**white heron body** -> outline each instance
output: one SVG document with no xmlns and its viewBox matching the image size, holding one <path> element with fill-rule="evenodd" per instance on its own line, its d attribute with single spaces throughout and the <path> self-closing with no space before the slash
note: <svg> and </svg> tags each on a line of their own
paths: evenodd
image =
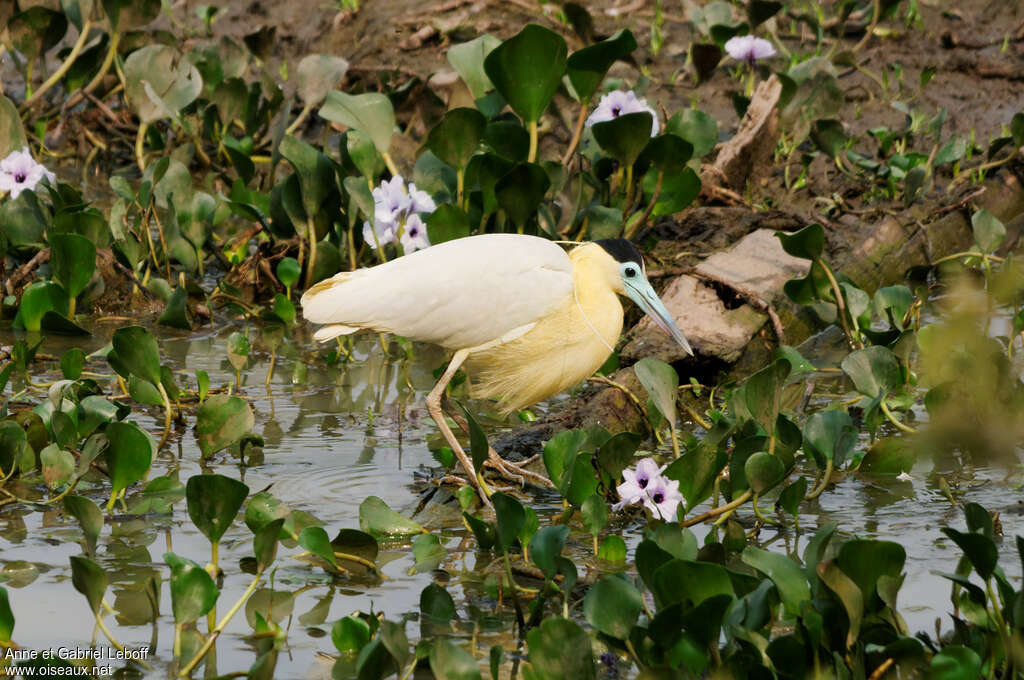
<svg viewBox="0 0 1024 680">
<path fill-rule="evenodd" d="M 543 238 L 514 234 L 487 234 L 449 241 L 367 269 L 341 273 L 308 289 L 301 299 L 304 317 L 323 326 L 313 337 L 321 341 L 366 329 L 397 334 L 413 340 L 432 343 L 454 351 L 452 361 L 426 400 L 428 409 L 470 477 L 475 477 L 472 464 L 446 422 L 440 405 L 444 389 L 460 366 L 466 365 L 474 397 L 495 398 L 506 413 L 528 406 L 585 380 L 608 358 L 622 330 L 623 310 L 618 295 L 628 295 L 689 353 L 689 344 L 645 277 L 641 253 L 625 239 L 608 239 L 580 245 L 567 254 L 560 246 Z M 507 465 L 492 450 L 489 461 L 501 470 Z"/>
</svg>

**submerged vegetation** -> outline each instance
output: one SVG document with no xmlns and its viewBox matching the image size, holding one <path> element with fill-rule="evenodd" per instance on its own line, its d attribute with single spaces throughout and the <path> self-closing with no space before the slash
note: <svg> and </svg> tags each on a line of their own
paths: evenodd
<svg viewBox="0 0 1024 680">
<path fill-rule="evenodd" d="M 670 13 L 660 1 L 648 37 L 622 27 L 599 40 L 590 13 L 571 2 L 505 34 L 451 40 L 445 55 L 462 91 L 446 105 L 420 91 L 422 135 L 414 136 L 409 90 L 387 77 L 353 77 L 345 58 L 315 53 L 272 69 L 267 37 L 212 38 L 218 9 L 201 5 L 195 31 L 157 0 L 66 0 L 0 11 L 5 68 L 0 107 L 0 273 L 3 277 L 0 364 L 0 520 L 63 525 L 61 545 L 75 547 L 60 571 L 90 608 L 76 643 L 108 639 L 121 674 L 282 677 L 296 594 L 308 588 L 324 594 L 298 621 L 323 642 L 332 677 L 536 678 L 661 677 L 1010 678 L 1024 675 L 1024 539 L 1005 508 L 987 508 L 977 489 L 950 483 L 949 467 L 1005 468 L 1002 485 L 1019 490 L 1024 418 L 1024 283 L 1012 225 L 959 194 L 950 208 L 970 214 L 971 246 L 935 255 L 900 281 L 856 281 L 834 266 L 838 223 L 854 193 L 879 212 L 916 208 L 1015 166 L 1024 143 L 1024 112 L 1009 116 L 988 142 L 944 132 L 948 112 L 924 110 L 920 96 L 936 73 L 925 69 L 911 86 L 896 64 L 872 73 L 860 58 L 868 43 L 919 29 L 917 1 L 686 3 L 692 38 L 673 77 L 701 82 L 726 71 L 735 113 L 741 117 L 776 87 L 778 121 L 765 158 L 786 197 L 808 192 L 822 166 L 847 189 L 814 196 L 816 218 L 776 234 L 780 248 L 807 268 L 783 287 L 793 312 L 822 329 L 834 361 L 775 337 L 767 364 L 748 375 L 690 373 L 696 364 L 646 357 L 629 368 L 639 389 L 602 376 L 643 414 L 641 433 L 590 425 L 558 431 L 530 451 L 555 488 L 539 489 L 494 478 L 491 514 L 457 473 L 452 451 L 439 446 L 418 507 L 400 514 L 378 496 L 317 499 L 256 486 L 265 449 L 299 432 L 270 431 L 273 387 L 304 388 L 311 363 L 328 364 L 337 389 L 367 356 L 351 337 L 316 349 L 296 310 L 297 293 L 334 274 L 471 234 L 504 231 L 568 240 L 632 237 L 667 276 L 685 247 L 664 234 L 698 199 L 751 202 L 708 168 L 729 126 L 697 107 L 668 111 L 654 96 L 640 49 L 658 55 Z M 936 572 L 950 584 L 945 630 L 911 631 L 904 618 L 908 551 L 901 542 L 861 536 L 838 524 L 800 522 L 845 480 L 896 480 L 919 474 L 956 511 L 936 521 L 933 538 L 954 547 L 958 558 Z M 0 569 L 0 638 L 6 667 L 98 665 L 95 656 L 48 656 L 20 646 L 17 623 L 43 588 L 34 555 Z M 366 607 L 336 618 L 336 596 L 385 596 L 389 561 L 402 559 L 432 581 L 399 613 Z M 905 124 L 857 133 L 839 69 L 863 74 Z M 169 332 L 224 336 L 222 370 L 182 370 Z M 483 404 L 466 404 L 468 449 L 479 476 L 498 428 Z M 385 336 L 374 340 L 412 393 L 409 367 L 424 348 Z M 314 504 L 358 503 L 358 526 L 327 526 Z M 244 617 L 247 652 L 217 659 L 218 637 Z M 118 640 L 110 615 L 123 627 L 152 627 L 146 655 Z M 379 395 L 372 404 L 348 398 L 348 411 L 384 411 Z M 572 110 L 559 121 L 552 113 L 557 99 Z M 629 83 L 615 65 L 633 60 Z M 181 540 L 182 523 L 203 542 Z M 786 204 L 768 196 L 756 208 Z M 372 11 L 343 1 L 344 12 Z M 166 550 L 151 545 L 165 531 Z M 466 400 L 457 379 L 451 396 Z"/>
</svg>

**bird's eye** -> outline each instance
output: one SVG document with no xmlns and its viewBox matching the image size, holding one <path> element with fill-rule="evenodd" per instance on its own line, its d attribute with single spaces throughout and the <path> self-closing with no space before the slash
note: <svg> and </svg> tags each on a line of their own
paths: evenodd
<svg viewBox="0 0 1024 680">
<path fill-rule="evenodd" d="M 632 278 L 636 276 L 637 272 L 635 268 L 629 267 L 624 270 L 624 275 L 628 278 Z"/>
</svg>

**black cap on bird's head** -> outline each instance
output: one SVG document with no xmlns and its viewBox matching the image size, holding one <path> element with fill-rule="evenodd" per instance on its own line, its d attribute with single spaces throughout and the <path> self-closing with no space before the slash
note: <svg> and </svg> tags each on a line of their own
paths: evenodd
<svg viewBox="0 0 1024 680">
<path fill-rule="evenodd" d="M 641 253 L 629 240 L 621 238 L 613 238 L 594 241 L 620 264 L 620 273 L 622 284 L 622 290 L 648 314 L 656 324 L 672 337 L 691 356 L 693 351 L 684 335 L 677 326 L 672 316 L 648 282 Z"/>
<path fill-rule="evenodd" d="M 630 262 L 634 262 L 643 267 L 643 259 L 642 255 L 632 242 L 627 239 L 621 238 L 611 238 L 594 241 L 599 245 L 617 261 L 621 263 Z"/>
</svg>

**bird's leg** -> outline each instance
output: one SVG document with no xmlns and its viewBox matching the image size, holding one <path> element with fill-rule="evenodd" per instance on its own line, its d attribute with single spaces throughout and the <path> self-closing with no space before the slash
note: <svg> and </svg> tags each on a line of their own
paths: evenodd
<svg viewBox="0 0 1024 680">
<path fill-rule="evenodd" d="M 477 489 L 486 506 L 491 507 L 488 490 L 482 478 L 475 473 L 473 464 L 454 435 L 446 420 L 441 405 L 441 400 L 447 386 L 468 355 L 468 351 L 463 349 L 456 351 L 444 373 L 426 398 L 426 403 L 428 411 L 438 426 L 443 436 L 454 452 L 467 475 Z"/>
<path fill-rule="evenodd" d="M 521 483 L 526 479 L 543 487 L 553 487 L 552 483 L 546 476 L 533 472 L 522 465 L 505 460 L 496 452 L 494 448 L 489 446 L 488 464 L 505 476 L 517 480 Z M 451 417 L 462 430 L 468 433 L 468 426 L 464 419 L 453 412 Z"/>
</svg>

